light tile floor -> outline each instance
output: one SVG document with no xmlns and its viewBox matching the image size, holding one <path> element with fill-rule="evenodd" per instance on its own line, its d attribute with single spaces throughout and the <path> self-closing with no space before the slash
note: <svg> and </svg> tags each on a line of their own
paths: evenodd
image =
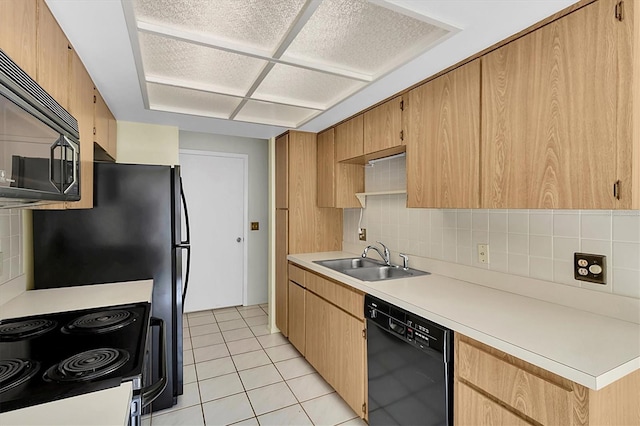
<svg viewBox="0 0 640 426">
<path fill-rule="evenodd" d="M 184 314 L 184 394 L 178 398 L 178 404 L 171 408 L 142 417 L 144 426 L 178 425 L 355 425 L 366 425 L 356 414 L 315 371 L 281 333 L 270 334 L 267 328 L 267 304 L 244 307 L 235 307 Z"/>
</svg>

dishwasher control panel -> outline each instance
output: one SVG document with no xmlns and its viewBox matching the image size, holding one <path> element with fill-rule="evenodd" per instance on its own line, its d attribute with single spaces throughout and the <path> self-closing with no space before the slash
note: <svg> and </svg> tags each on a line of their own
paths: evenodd
<svg viewBox="0 0 640 426">
<path fill-rule="evenodd" d="M 444 347 L 451 347 L 449 340 L 452 340 L 452 332 L 445 328 L 424 318 L 420 317 L 405 310 L 369 295 L 365 296 L 365 317 L 372 323 L 390 332 L 396 337 L 406 341 L 419 349 L 426 351 L 436 351 L 445 355 L 449 355 Z"/>
</svg>

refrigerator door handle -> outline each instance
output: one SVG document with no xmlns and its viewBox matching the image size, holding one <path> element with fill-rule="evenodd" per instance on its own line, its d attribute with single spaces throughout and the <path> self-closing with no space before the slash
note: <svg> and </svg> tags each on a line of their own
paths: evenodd
<svg viewBox="0 0 640 426">
<path fill-rule="evenodd" d="M 191 255 L 190 236 L 190 226 L 188 212 L 188 208 L 184 191 L 182 177 L 180 177 L 180 190 L 184 213 L 185 219 L 186 230 L 187 238 L 180 243 L 176 245 L 179 248 L 187 250 L 187 260 L 185 282 L 183 287 L 182 298 L 182 307 L 184 312 L 185 301 L 188 288 L 190 272 Z"/>
</svg>

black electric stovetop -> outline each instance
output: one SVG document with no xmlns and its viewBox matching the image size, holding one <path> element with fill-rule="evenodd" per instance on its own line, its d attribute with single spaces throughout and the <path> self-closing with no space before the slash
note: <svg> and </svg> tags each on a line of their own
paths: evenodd
<svg viewBox="0 0 640 426">
<path fill-rule="evenodd" d="M 0 324 L 0 412 L 3 412 L 117 386 L 142 375 L 144 355 L 150 312 L 150 303 L 138 303 L 2 320 Z"/>
</svg>

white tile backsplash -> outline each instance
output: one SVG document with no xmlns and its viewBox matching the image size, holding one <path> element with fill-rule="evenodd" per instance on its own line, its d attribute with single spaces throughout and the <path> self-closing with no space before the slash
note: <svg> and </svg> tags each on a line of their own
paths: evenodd
<svg viewBox="0 0 640 426">
<path fill-rule="evenodd" d="M 368 196 L 362 219 L 362 227 L 367 229 L 368 243 L 379 240 L 387 244 L 395 257 L 398 252 L 533 278 L 640 299 L 640 211 L 564 210 L 406 209 L 406 194 Z M 367 192 L 406 189 L 405 158 L 385 160 L 365 169 L 365 186 Z M 607 256 L 608 273 L 606 286 L 576 281 L 573 276 L 573 252 L 601 253 Z M 344 242 L 358 243 L 358 222 L 361 209 L 344 209 Z M 477 244 L 489 243 L 490 264 L 480 264 L 477 260 Z M 0 220 L 0 230 L 5 226 Z"/>
<path fill-rule="evenodd" d="M 22 234 L 22 210 L 4 210 L 0 209 L 0 252 L 2 252 L 2 272 L 0 275 L 0 285 L 5 283 L 23 274 Z"/>
</svg>

